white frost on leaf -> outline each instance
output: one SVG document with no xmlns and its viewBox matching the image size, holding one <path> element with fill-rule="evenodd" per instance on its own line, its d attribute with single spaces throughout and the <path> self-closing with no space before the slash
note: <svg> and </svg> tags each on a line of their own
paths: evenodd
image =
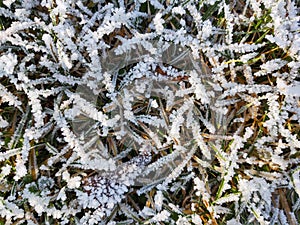
<svg viewBox="0 0 300 225">
<path fill-rule="evenodd" d="M 64 179 L 67 183 L 67 187 L 71 189 L 74 189 L 79 187 L 81 183 L 81 178 L 82 177 L 76 176 L 71 177 L 69 173 L 67 172 L 69 171 L 64 171 L 62 174 L 63 181 Z"/>
<path fill-rule="evenodd" d="M 166 210 L 164 210 L 158 213 L 153 217 L 151 219 L 149 222 L 167 222 L 171 214 Z"/>
<path fill-rule="evenodd" d="M 163 24 L 164 24 L 164 20 L 162 18 L 162 13 L 157 13 L 154 18 L 153 20 L 155 27 L 156 31 L 158 34 L 162 34 L 162 33 L 164 29 Z"/>
<path fill-rule="evenodd" d="M 15 179 L 16 181 L 23 177 L 27 174 L 27 170 L 23 160 L 18 154 L 16 162 L 16 173 L 14 177 L 14 181 Z"/>
</svg>

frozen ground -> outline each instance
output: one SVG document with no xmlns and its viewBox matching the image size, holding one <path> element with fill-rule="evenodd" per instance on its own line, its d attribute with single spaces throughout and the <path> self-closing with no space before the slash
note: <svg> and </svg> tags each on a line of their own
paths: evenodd
<svg viewBox="0 0 300 225">
<path fill-rule="evenodd" d="M 206 0 L 198 1 L 121 0 L 117 1 L 93 0 L 42 0 L 1 0 L 0 5 L 0 167 L 0 224 L 177 224 L 229 224 L 284 224 L 295 225 L 300 223 L 300 76 L 300 28 L 299 3 L 295 0 L 250 0 L 244 1 Z"/>
</svg>

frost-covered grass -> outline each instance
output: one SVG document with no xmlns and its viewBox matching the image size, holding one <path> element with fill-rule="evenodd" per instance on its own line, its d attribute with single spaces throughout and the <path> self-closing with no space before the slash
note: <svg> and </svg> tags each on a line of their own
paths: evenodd
<svg viewBox="0 0 300 225">
<path fill-rule="evenodd" d="M 243 1 L 207 0 L 197 1 L 121 0 L 117 1 L 93 0 L 22 0 L 0 0 L 0 167 L 0 224 L 196 224 L 286 224 L 295 225 L 300 223 L 300 75 L 300 3 L 296 0 L 251 0 Z M 165 53 L 162 58 L 157 57 L 161 52 Z M 165 63 L 174 59 L 174 64 Z M 180 55 L 186 49 L 187 55 Z"/>
</svg>

